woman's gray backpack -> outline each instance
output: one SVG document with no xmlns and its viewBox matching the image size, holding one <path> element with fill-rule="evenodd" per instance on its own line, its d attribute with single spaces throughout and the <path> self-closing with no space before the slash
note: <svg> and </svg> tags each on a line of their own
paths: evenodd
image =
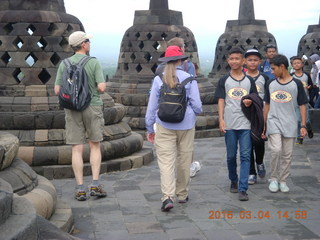
<svg viewBox="0 0 320 240">
<path fill-rule="evenodd" d="M 161 121 L 173 123 L 177 123 L 181 122 L 184 118 L 188 102 L 188 97 L 187 99 L 185 85 L 196 78 L 192 76 L 187 78 L 183 81 L 181 83 L 177 83 L 176 87 L 170 88 L 163 80 L 163 84 L 160 89 L 159 106 L 158 113 L 157 111 L 158 116 Z"/>
<path fill-rule="evenodd" d="M 62 74 L 62 79 L 59 94 L 59 104 L 62 108 L 66 108 L 72 110 L 81 111 L 87 108 L 91 101 L 91 96 L 88 83 L 88 78 L 86 72 L 84 68 L 85 64 L 93 57 L 88 56 L 84 56 L 78 63 L 72 64 L 69 59 L 64 59 L 63 62 L 65 66 L 64 70 Z"/>
</svg>

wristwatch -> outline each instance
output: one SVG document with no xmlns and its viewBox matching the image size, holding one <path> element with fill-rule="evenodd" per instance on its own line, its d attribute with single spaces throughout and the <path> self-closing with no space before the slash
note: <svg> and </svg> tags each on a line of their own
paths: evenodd
<svg viewBox="0 0 320 240">
<path fill-rule="evenodd" d="M 303 128 L 307 129 L 306 125 L 301 125 L 301 128 Z"/>
</svg>

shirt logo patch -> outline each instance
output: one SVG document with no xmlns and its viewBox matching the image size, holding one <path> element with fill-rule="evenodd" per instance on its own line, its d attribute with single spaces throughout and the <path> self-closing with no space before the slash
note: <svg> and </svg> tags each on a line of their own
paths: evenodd
<svg viewBox="0 0 320 240">
<path fill-rule="evenodd" d="M 276 102 L 282 103 L 286 103 L 291 101 L 292 99 L 292 95 L 288 92 L 280 90 L 276 91 L 271 94 L 271 99 Z"/>
<path fill-rule="evenodd" d="M 240 100 L 241 100 L 242 97 L 248 95 L 248 91 L 246 89 L 242 88 L 233 88 L 228 91 L 228 95 L 231 99 Z"/>
<path fill-rule="evenodd" d="M 256 84 L 257 92 L 261 92 L 261 88 L 257 85 Z"/>
</svg>

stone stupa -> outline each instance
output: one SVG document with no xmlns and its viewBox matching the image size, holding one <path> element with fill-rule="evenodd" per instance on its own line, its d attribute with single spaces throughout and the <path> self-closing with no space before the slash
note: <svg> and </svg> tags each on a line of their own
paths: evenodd
<svg viewBox="0 0 320 240">
<path fill-rule="evenodd" d="M 208 77 L 213 83 L 217 83 L 218 80 L 229 71 L 229 67 L 226 61 L 228 55 L 228 51 L 233 47 L 239 47 L 245 51 L 251 48 L 255 48 L 260 51 L 263 56 L 265 51 L 265 46 L 268 44 L 272 44 L 276 45 L 276 41 L 273 35 L 268 32 L 266 22 L 265 20 L 255 20 L 254 7 L 253 0 L 240 0 L 240 4 L 239 11 L 238 20 L 228 20 L 226 26 L 225 32 L 219 38 L 215 50 L 215 55 L 214 62 L 212 70 L 209 74 Z"/>
<path fill-rule="evenodd" d="M 128 29 L 124 34 L 121 44 L 116 74 L 108 81 L 107 90 L 116 102 L 125 105 L 127 108 L 126 120 L 131 128 L 142 133 L 145 131 L 145 116 L 149 93 L 152 81 L 155 76 L 155 71 L 158 65 L 158 58 L 163 57 L 167 46 L 166 42 L 175 37 L 182 37 L 185 41 L 185 53 L 194 64 L 196 69 L 198 83 L 204 111 L 202 115 L 197 117 L 196 132 L 196 137 L 213 136 L 212 129 L 217 126 L 218 122 L 216 116 L 213 116 L 214 108 L 211 104 L 213 103 L 213 85 L 205 79 L 201 72 L 196 41 L 194 36 L 190 29 L 183 25 L 182 13 L 178 11 L 169 10 L 168 0 L 150 0 L 149 10 L 141 10 L 135 11 L 133 26 Z"/>
</svg>

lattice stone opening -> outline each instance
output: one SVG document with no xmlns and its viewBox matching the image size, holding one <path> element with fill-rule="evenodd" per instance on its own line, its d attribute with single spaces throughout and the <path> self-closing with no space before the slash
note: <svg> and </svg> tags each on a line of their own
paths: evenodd
<svg viewBox="0 0 320 240">
<path fill-rule="evenodd" d="M 221 69 L 221 65 L 219 64 L 217 68 L 218 71 L 222 70 Z"/>
<path fill-rule="evenodd" d="M 50 80 L 51 76 L 46 69 L 42 69 L 42 70 L 38 76 L 41 81 L 41 82 L 45 84 L 46 83 Z"/>
<path fill-rule="evenodd" d="M 320 46 L 317 46 L 316 48 L 319 52 L 320 50 Z"/>
<path fill-rule="evenodd" d="M 236 38 L 233 42 L 236 46 L 239 42 Z"/>
<path fill-rule="evenodd" d="M 152 37 L 152 34 L 150 33 L 149 34 L 148 32 L 147 37 L 149 41 Z"/>
<path fill-rule="evenodd" d="M 316 40 L 314 39 L 313 38 L 312 43 L 316 43 Z"/>
<path fill-rule="evenodd" d="M 154 42 L 154 44 L 152 45 L 155 50 L 158 50 L 160 48 L 160 44 L 158 42 Z"/>
<path fill-rule="evenodd" d="M 37 62 L 38 58 L 32 53 L 30 53 L 25 59 L 26 63 L 31 67 Z"/>
<path fill-rule="evenodd" d="M 130 57 L 130 58 L 132 61 L 133 62 L 134 62 L 136 58 L 135 54 L 132 53 Z"/>
<path fill-rule="evenodd" d="M 138 64 L 136 68 L 135 68 L 138 73 L 142 71 L 142 68 L 140 64 Z"/>
<path fill-rule="evenodd" d="M 140 33 L 138 32 L 135 34 L 136 38 L 139 38 L 140 37 Z"/>
<path fill-rule="evenodd" d="M 12 32 L 14 28 L 13 29 L 13 24 L 11 23 L 6 24 L 3 28 L 6 32 L 8 34 Z"/>
<path fill-rule="evenodd" d="M 33 34 L 36 29 L 34 25 L 30 24 L 27 29 L 27 32 L 30 34 L 28 35 L 33 35 Z"/>
<path fill-rule="evenodd" d="M 177 33 L 176 32 L 175 37 L 180 37 L 180 35 L 181 34 Z"/>
<path fill-rule="evenodd" d="M 1 58 L 4 62 L 4 63 L 8 64 L 11 60 L 11 56 L 7 53 L 9 52 L 5 52 L 1 57 Z"/>
<path fill-rule="evenodd" d="M 138 46 L 140 46 L 138 47 L 142 50 L 144 48 L 144 44 L 143 41 L 141 41 Z"/>
<path fill-rule="evenodd" d="M 248 38 L 246 41 L 247 44 L 249 45 L 252 41 Z"/>
<path fill-rule="evenodd" d="M 47 43 L 42 36 L 39 41 L 38 40 L 37 44 L 43 51 L 47 45 Z"/>
<path fill-rule="evenodd" d="M 49 28 L 48 26 L 48 30 L 51 34 L 52 33 L 57 30 L 59 29 L 57 25 L 54 23 L 50 23 Z"/>
<path fill-rule="evenodd" d="M 154 64 L 151 68 L 152 72 L 155 73 L 158 65 L 156 64 Z"/>
<path fill-rule="evenodd" d="M 24 43 L 22 39 L 19 37 L 17 37 L 13 42 L 14 45 L 19 49 L 21 49 Z"/>
<path fill-rule="evenodd" d="M 60 41 L 59 45 L 63 48 L 67 46 L 68 46 L 68 41 L 64 38 Z"/>
<path fill-rule="evenodd" d="M 59 54 L 58 56 L 55 52 L 51 57 L 50 60 L 55 66 L 60 62 L 61 58 L 59 56 Z"/>
<path fill-rule="evenodd" d="M 2 41 L 0 39 L 0 47 L 2 45 Z"/>
<path fill-rule="evenodd" d="M 163 40 L 167 40 L 165 39 L 169 36 L 165 33 L 162 33 L 161 36 Z"/>
<path fill-rule="evenodd" d="M 131 41 L 128 42 L 128 47 L 131 48 L 133 46 Z"/>
<path fill-rule="evenodd" d="M 261 44 L 263 43 L 263 40 L 262 39 L 258 39 L 258 43 Z"/>
<path fill-rule="evenodd" d="M 14 72 L 13 71 L 13 76 L 17 82 L 17 83 L 21 83 L 21 82 L 24 78 L 25 76 L 22 72 L 20 68 L 16 68 Z"/>
<path fill-rule="evenodd" d="M 125 63 L 124 66 L 124 70 L 127 71 L 129 70 L 129 66 L 128 63 Z"/>
<path fill-rule="evenodd" d="M 150 61 L 152 58 L 152 57 L 149 52 L 147 52 L 144 57 L 149 63 Z"/>
<path fill-rule="evenodd" d="M 66 30 L 69 32 L 73 32 L 74 29 L 69 23 L 68 26 Z"/>
</svg>

